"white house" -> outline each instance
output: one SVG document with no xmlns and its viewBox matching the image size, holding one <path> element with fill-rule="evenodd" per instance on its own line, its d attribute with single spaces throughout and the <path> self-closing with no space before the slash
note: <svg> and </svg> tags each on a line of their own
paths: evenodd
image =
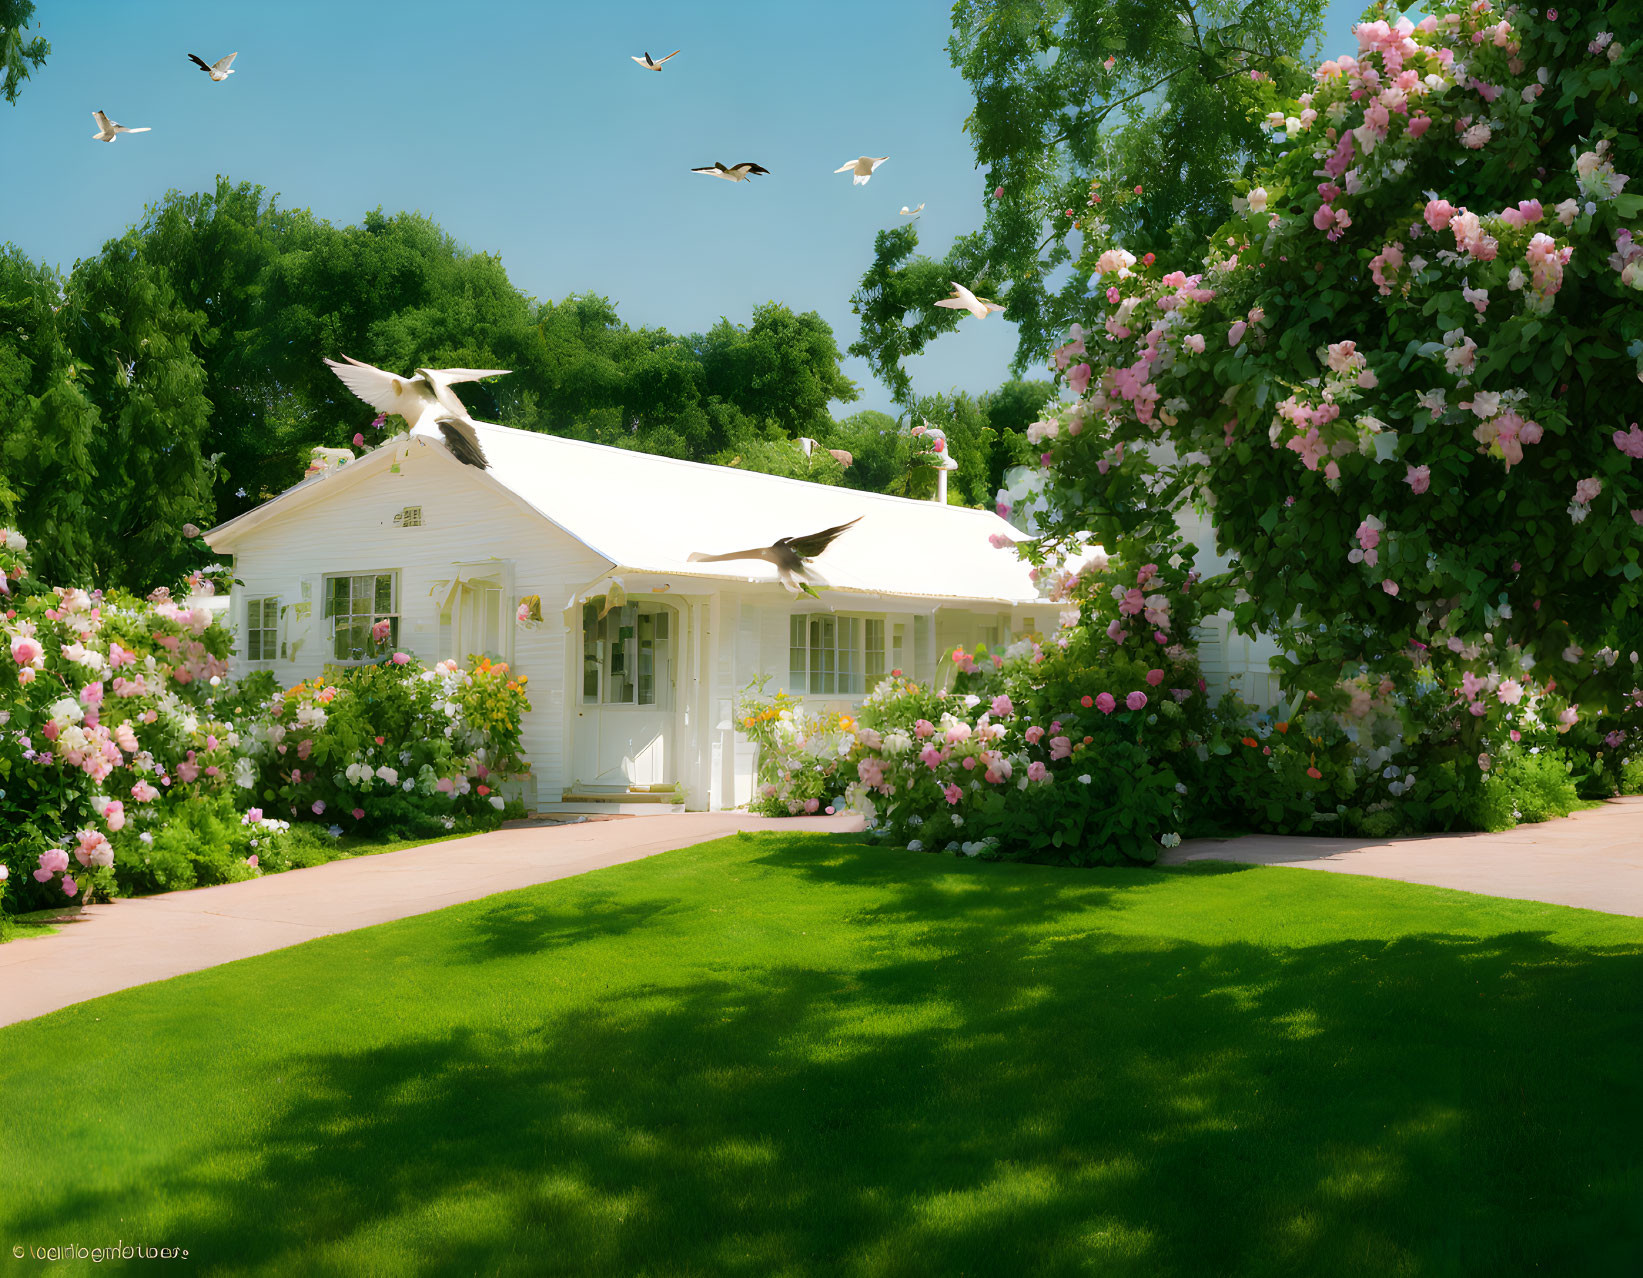
<svg viewBox="0 0 1643 1278">
<path fill-rule="evenodd" d="M 370 627 L 387 620 L 391 646 L 429 662 L 484 653 L 531 677 L 524 745 L 534 767 L 526 803 L 550 811 L 681 797 L 693 810 L 746 804 L 754 790 L 754 748 L 735 728 L 734 700 L 760 674 L 811 703 L 854 705 L 891 669 L 929 680 L 942 653 L 956 644 L 999 643 L 1025 631 L 1052 632 L 1058 610 L 1038 597 L 1026 564 L 988 538 L 1023 535 L 990 512 L 864 493 L 482 424 L 477 428 L 490 469 L 462 465 L 441 446 L 394 440 L 360 458 L 324 471 L 205 535 L 214 552 L 233 555 L 237 586 L 229 613 L 238 633 L 236 672 L 268 668 L 286 686 L 336 666 L 371 660 Z M 791 595 L 762 560 L 692 563 L 690 553 L 720 554 L 814 532 L 860 517 L 812 566 L 828 585 L 817 599 Z M 515 619 L 534 595 L 542 620 Z"/>
</svg>

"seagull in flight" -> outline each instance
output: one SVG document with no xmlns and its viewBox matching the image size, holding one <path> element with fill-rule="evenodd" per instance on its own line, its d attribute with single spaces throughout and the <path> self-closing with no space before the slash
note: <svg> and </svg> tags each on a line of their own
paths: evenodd
<svg viewBox="0 0 1643 1278">
<path fill-rule="evenodd" d="M 221 82 L 234 73 L 231 65 L 237 56 L 237 52 L 230 54 L 213 64 L 209 64 L 195 54 L 188 55 L 189 59 L 209 75 L 210 79 L 215 82 Z"/>
<path fill-rule="evenodd" d="M 633 56 L 632 60 L 647 69 L 659 72 L 662 68 L 662 64 L 676 56 L 681 50 L 677 49 L 660 60 L 654 60 L 648 52 L 644 53 L 643 57 Z"/>
<path fill-rule="evenodd" d="M 483 469 L 489 466 L 470 415 L 451 388 L 453 384 L 505 375 L 511 370 L 452 369 L 417 369 L 412 377 L 402 377 L 345 356 L 343 363 L 326 358 L 325 363 L 356 396 L 380 411 L 399 415 L 409 424 L 411 437 L 425 444 L 429 438 L 441 438 L 452 455 L 465 464 Z"/>
<path fill-rule="evenodd" d="M 92 113 L 100 131 L 93 135 L 93 140 L 112 142 L 118 133 L 138 133 L 152 131 L 149 126 L 133 128 L 113 122 L 101 109 Z"/>
<path fill-rule="evenodd" d="M 967 310 L 978 318 L 983 320 L 990 312 L 1002 312 L 1005 308 L 987 299 L 979 297 L 960 284 L 953 282 L 954 295 L 950 298 L 938 300 L 935 305 L 941 307 Z"/>
<path fill-rule="evenodd" d="M 780 538 L 772 545 L 728 553 L 711 555 L 696 553 L 689 554 L 688 562 L 720 562 L 748 559 L 758 559 L 773 564 L 782 583 L 790 592 L 818 596 L 811 583 L 822 580 L 809 571 L 806 562 L 823 554 L 837 538 L 861 520 L 857 519 L 805 536 Z"/>
<path fill-rule="evenodd" d="M 902 216 L 916 217 L 920 215 L 925 205 L 922 201 L 917 207 L 909 209 L 905 204 L 900 210 Z"/>
<path fill-rule="evenodd" d="M 728 167 L 720 162 L 716 162 L 710 167 L 693 168 L 691 172 L 717 177 L 734 182 L 742 182 L 755 175 L 766 175 L 770 171 L 760 165 L 752 162 L 743 162 Z"/>
<path fill-rule="evenodd" d="M 891 157 L 869 157 L 864 155 L 854 160 L 848 161 L 833 172 L 838 173 L 850 172 L 853 176 L 852 181 L 853 185 L 866 185 L 879 166 L 886 162 Z"/>
</svg>

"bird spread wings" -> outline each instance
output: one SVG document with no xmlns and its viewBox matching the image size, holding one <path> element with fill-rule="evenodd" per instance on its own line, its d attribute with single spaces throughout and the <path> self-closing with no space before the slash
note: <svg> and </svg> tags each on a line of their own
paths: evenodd
<svg viewBox="0 0 1643 1278">
<path fill-rule="evenodd" d="M 345 356 L 345 363 L 326 358 L 325 362 L 345 385 L 360 399 L 383 412 L 396 414 L 414 422 L 428 401 L 414 384 L 415 379 L 407 379 Z"/>
<path fill-rule="evenodd" d="M 801 560 L 814 558 L 824 553 L 837 538 L 860 521 L 859 517 L 842 524 L 806 536 L 780 539 L 776 544 L 790 548 Z"/>
<path fill-rule="evenodd" d="M 750 162 L 741 162 L 732 166 L 726 166 L 721 162 L 715 162 L 713 166 L 693 168 L 692 172 L 719 177 L 733 181 L 741 181 L 753 175 L 768 174 L 769 170 L 756 163 Z"/>
<path fill-rule="evenodd" d="M 662 64 L 676 56 L 681 50 L 677 49 L 660 60 L 651 58 L 647 50 L 642 58 L 636 56 L 631 59 L 635 62 L 650 69 L 659 70 Z"/>
</svg>

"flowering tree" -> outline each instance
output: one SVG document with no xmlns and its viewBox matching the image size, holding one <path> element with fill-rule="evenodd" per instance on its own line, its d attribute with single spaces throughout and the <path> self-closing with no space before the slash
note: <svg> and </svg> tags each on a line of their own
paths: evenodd
<svg viewBox="0 0 1643 1278">
<path fill-rule="evenodd" d="M 1358 54 L 1325 61 L 1299 100 L 1271 100 L 1272 158 L 1209 244 L 1201 271 L 1160 273 L 1096 227 L 1082 267 L 1091 282 L 1091 316 L 1054 355 L 1076 404 L 1039 428 L 1049 523 L 1058 535 L 1143 526 L 1192 496 L 1212 507 L 1221 548 L 1234 554 L 1238 623 L 1285 639 L 1287 683 L 1350 708 L 1361 702 L 1340 681 L 1372 669 L 1375 695 L 1401 706 L 1438 704 L 1425 721 L 1404 728 L 1489 767 L 1490 743 L 1523 711 L 1564 728 L 1590 718 L 1624 741 L 1641 705 L 1637 611 L 1643 592 L 1643 243 L 1637 243 L 1643 195 L 1625 189 L 1643 154 L 1643 70 L 1622 37 L 1643 26 L 1643 7 L 1630 0 L 1563 14 L 1448 2 L 1420 22 L 1375 20 L 1357 26 Z"/>
</svg>

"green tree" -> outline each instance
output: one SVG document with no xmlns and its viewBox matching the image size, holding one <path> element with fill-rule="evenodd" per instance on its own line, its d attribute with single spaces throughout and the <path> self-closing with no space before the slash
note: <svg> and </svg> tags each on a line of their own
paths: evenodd
<svg viewBox="0 0 1643 1278">
<path fill-rule="evenodd" d="M 64 325 L 78 313 L 63 296 L 64 280 L 50 269 L 31 262 L 10 245 L 0 250 L 0 486 L 12 491 L 18 528 L 30 539 L 35 574 L 49 581 L 93 586 L 98 513 L 97 470 L 91 451 L 101 432 L 100 414 L 86 393 L 80 368 L 63 340 Z"/>
<path fill-rule="evenodd" d="M 1231 210 L 1229 180 L 1243 174 L 1262 145 L 1260 105 L 1271 81 L 1293 94 L 1305 83 L 1297 58 L 1321 27 L 1323 0 L 958 0 L 949 54 L 973 90 L 976 106 L 964 125 L 974 141 L 977 166 L 985 171 L 985 221 L 980 231 L 958 238 L 941 262 L 917 255 L 918 233 L 909 225 L 878 233 L 873 260 L 853 300 L 863 325 L 849 353 L 863 357 L 904 404 L 912 393 L 900 363 L 961 322 L 964 312 L 935 307 L 954 279 L 1003 304 L 1019 335 L 1015 371 L 1044 356 L 1086 305 L 1087 275 L 1070 269 L 1086 231 L 1099 223 L 1122 243 L 1146 243 L 1165 258 L 1186 256 Z"/>
<path fill-rule="evenodd" d="M 10 103 L 15 104 L 22 82 L 43 65 L 51 50 L 50 44 L 40 35 L 25 39 L 24 30 L 29 24 L 36 7 L 32 0 L 0 0 L 0 70 L 4 71 L 0 83 L 0 93 Z"/>
</svg>

